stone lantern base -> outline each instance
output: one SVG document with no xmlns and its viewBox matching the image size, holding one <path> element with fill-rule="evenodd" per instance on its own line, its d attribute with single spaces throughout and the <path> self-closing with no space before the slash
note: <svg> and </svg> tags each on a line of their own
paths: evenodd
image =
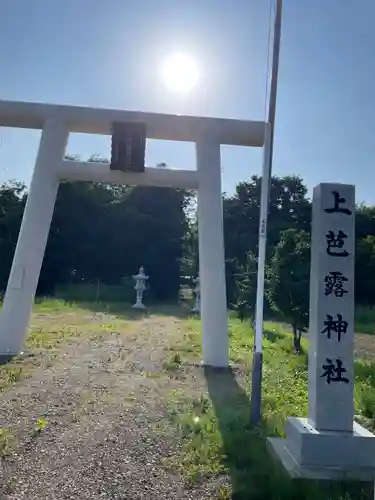
<svg viewBox="0 0 375 500">
<path fill-rule="evenodd" d="M 146 309 L 146 307 L 143 303 L 142 301 L 137 299 L 137 301 L 132 307 L 135 309 Z"/>
<path fill-rule="evenodd" d="M 200 314 L 201 310 L 200 305 L 200 298 L 198 298 L 200 297 L 196 298 L 195 304 L 192 310 L 192 312 Z"/>
</svg>

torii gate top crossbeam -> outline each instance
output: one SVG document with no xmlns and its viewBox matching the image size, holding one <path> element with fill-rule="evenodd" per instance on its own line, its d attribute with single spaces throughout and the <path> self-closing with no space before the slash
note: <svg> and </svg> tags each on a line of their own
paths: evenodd
<svg viewBox="0 0 375 500">
<path fill-rule="evenodd" d="M 220 144 L 259 147 L 263 147 L 265 132 L 265 123 L 260 121 L 248 121 L 228 119 L 152 113 L 73 106 L 0 100 L 0 126 L 36 129 L 42 129 L 45 122 L 48 118 L 55 117 L 61 118 L 67 125 L 70 132 L 76 132 L 93 134 L 112 135 L 112 122 L 142 122 L 146 124 L 147 130 L 147 137 L 151 139 L 196 142 L 207 134 L 214 137 Z"/>
</svg>

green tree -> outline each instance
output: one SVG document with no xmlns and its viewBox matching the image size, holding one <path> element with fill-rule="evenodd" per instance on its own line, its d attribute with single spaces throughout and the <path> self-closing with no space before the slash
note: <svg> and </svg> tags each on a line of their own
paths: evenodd
<svg viewBox="0 0 375 500">
<path fill-rule="evenodd" d="M 223 202 L 226 255 L 228 259 L 236 259 L 240 265 L 244 265 L 246 261 L 246 256 L 249 251 L 257 255 L 259 224 L 260 199 L 262 178 L 258 176 L 252 176 L 250 181 L 237 184 L 235 194 L 229 197 L 225 196 Z M 311 204 L 307 198 L 307 189 L 300 177 L 296 176 L 287 176 L 283 177 L 271 177 L 267 246 L 268 254 L 272 254 L 280 236 L 280 232 L 289 228 L 309 231 L 311 222 Z"/>
<path fill-rule="evenodd" d="M 159 188 L 138 186 L 130 189 L 128 193 L 113 207 L 113 217 L 116 221 L 114 226 L 115 230 L 113 234 L 115 262 L 122 263 L 123 275 L 127 275 L 131 269 L 137 269 L 143 264 L 150 277 L 150 286 L 157 298 L 161 300 L 170 299 L 177 299 L 180 285 L 180 272 L 183 255 L 184 239 L 188 229 L 188 222 L 186 216 L 185 208 L 188 203 L 189 195 L 186 191 L 172 188 Z"/>
<path fill-rule="evenodd" d="M 363 204 L 359 204 L 356 209 L 356 238 L 359 239 L 365 238 L 367 236 L 375 236 L 375 206 L 367 206 Z"/>
<path fill-rule="evenodd" d="M 64 182 L 60 184 L 42 268 L 38 288 L 38 293 L 53 293 L 56 286 L 68 283 L 81 282 L 89 282 L 101 279 L 107 281 L 110 270 L 111 263 L 107 258 L 111 253 L 109 235 L 111 228 L 110 214 L 108 209 L 114 199 L 111 188 L 97 183 L 82 182 L 76 183 Z"/>
<path fill-rule="evenodd" d="M 143 264 L 151 277 L 151 293 L 161 300 L 177 297 L 181 275 L 196 275 L 199 265 L 198 242 L 198 226 L 194 193 L 184 190 L 137 186 L 115 186 L 98 183 L 64 183 L 60 185 L 37 293 L 53 293 L 56 285 L 100 281 L 107 284 L 118 284 L 122 278 L 129 277 Z M 261 177 L 253 176 L 249 181 L 239 183 L 234 194 L 223 198 L 227 288 L 228 304 L 243 304 L 246 314 L 253 315 L 256 284 L 256 263 L 258 241 Z M 280 241 L 287 229 L 310 233 L 311 204 L 306 197 L 306 187 L 299 176 L 273 177 L 271 181 L 267 253 L 272 256 L 278 246 L 286 245 Z M 23 184 L 12 181 L 0 186 L 0 290 L 5 290 L 28 192 Z M 361 204 L 356 208 L 356 304 L 372 305 L 375 301 L 375 287 L 371 279 L 375 271 L 375 207 Z M 289 258 L 291 272 L 297 272 L 301 264 L 293 257 Z M 88 161 L 103 163 L 108 160 L 94 154 Z M 279 269 L 288 276 L 280 278 L 282 283 L 290 281 L 289 270 Z M 160 164 L 158 168 L 167 168 L 166 164 Z"/>
<path fill-rule="evenodd" d="M 355 292 L 356 304 L 367 305 L 375 305 L 375 285 L 374 281 L 375 271 L 375 236 L 369 235 L 356 241 L 355 276 Z"/>
<path fill-rule="evenodd" d="M 254 318 L 255 316 L 256 295 L 257 283 L 257 259 L 252 252 L 247 252 L 245 264 L 238 266 L 236 276 L 235 274 L 236 298 L 236 302 L 235 306 L 239 317 L 242 321 L 246 317 Z"/>
<path fill-rule="evenodd" d="M 296 352 L 300 352 L 301 346 L 301 335 L 308 325 L 309 293 L 310 261 L 310 237 L 307 232 L 294 229 L 289 229 L 282 232 L 279 243 L 276 246 L 274 254 L 267 272 L 268 289 L 267 293 L 271 308 L 276 312 L 281 313 L 284 318 L 291 323 L 293 331 L 294 345 Z"/>
<path fill-rule="evenodd" d="M 191 220 L 187 219 L 187 229 L 183 239 L 183 254 L 181 264 L 181 274 L 185 276 L 191 276 L 196 275 L 199 271 L 199 264 L 198 241 L 198 228 L 196 219 Z"/>
<path fill-rule="evenodd" d="M 27 199 L 25 184 L 14 181 L 10 181 L 0 185 L 0 273 L 0 291 L 5 290 L 16 245 L 24 208 Z"/>
<path fill-rule="evenodd" d="M 139 186 L 106 185 L 99 183 L 64 183 L 60 185 L 38 289 L 39 293 L 53 293 L 54 286 L 66 283 L 87 283 L 100 281 L 106 284 L 119 284 L 123 278 L 132 276 L 142 264 L 150 276 L 150 293 L 156 298 L 161 300 L 177 298 L 180 284 L 180 270 L 183 254 L 185 237 L 188 232 L 188 215 L 191 193 L 185 190 Z M 88 161 L 106 164 L 106 159 L 94 154 Z M 167 168 L 166 164 L 159 164 L 158 168 Z M 66 158 L 76 160 L 75 155 Z"/>
<path fill-rule="evenodd" d="M 235 194 L 229 197 L 224 195 L 223 203 L 226 256 L 227 262 L 226 266 L 228 301 L 235 304 L 240 300 L 238 296 L 237 275 L 242 272 L 247 265 L 248 253 L 257 256 L 258 250 L 259 215 L 262 177 L 252 176 L 249 182 L 241 182 L 237 185 Z M 281 232 L 289 228 L 293 228 L 310 232 L 311 216 L 311 204 L 307 197 L 307 189 L 300 177 L 296 176 L 275 177 L 271 178 L 267 247 L 267 254 L 271 256 L 279 239 Z"/>
</svg>

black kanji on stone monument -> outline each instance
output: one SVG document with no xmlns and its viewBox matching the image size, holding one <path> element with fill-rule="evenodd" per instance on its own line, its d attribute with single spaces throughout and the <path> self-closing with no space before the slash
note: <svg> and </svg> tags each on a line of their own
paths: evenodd
<svg viewBox="0 0 375 500">
<path fill-rule="evenodd" d="M 332 191 L 332 194 L 334 198 L 334 206 L 329 208 L 324 209 L 325 212 L 330 214 L 335 213 L 342 213 L 347 215 L 351 215 L 352 213 L 349 209 L 341 206 L 339 206 L 346 203 L 346 199 L 343 197 L 341 197 L 338 191 Z"/>
<path fill-rule="evenodd" d="M 340 382 L 349 383 L 349 379 L 342 375 L 348 371 L 343 367 L 343 363 L 341 359 L 336 359 L 336 364 L 331 358 L 326 358 L 326 364 L 323 365 L 322 368 L 324 371 L 321 377 L 326 378 L 326 382 L 329 384 L 332 382 Z"/>
<path fill-rule="evenodd" d="M 328 296 L 332 294 L 336 297 L 342 297 L 349 292 L 344 287 L 344 283 L 348 281 L 348 279 L 341 272 L 337 271 L 330 271 L 328 275 L 326 275 L 324 279 L 325 285 L 325 295 Z"/>
<path fill-rule="evenodd" d="M 333 230 L 329 230 L 326 235 L 327 251 L 328 255 L 338 257 L 346 257 L 350 254 L 343 248 L 345 240 L 348 236 L 340 229 L 336 235 Z M 339 249 L 341 251 L 336 251 L 335 249 Z"/>
<path fill-rule="evenodd" d="M 337 314 L 337 320 L 330 314 L 326 314 L 326 320 L 324 323 L 325 328 L 321 332 L 322 334 L 326 334 L 328 339 L 331 339 L 332 333 L 336 333 L 338 342 L 340 342 L 343 334 L 347 333 L 348 322 L 342 319 L 342 314 Z"/>
</svg>

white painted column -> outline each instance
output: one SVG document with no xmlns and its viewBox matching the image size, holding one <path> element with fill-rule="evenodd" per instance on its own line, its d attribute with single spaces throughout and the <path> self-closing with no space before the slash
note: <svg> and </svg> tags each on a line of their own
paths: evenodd
<svg viewBox="0 0 375 500">
<path fill-rule="evenodd" d="M 37 157 L 21 226 L 12 266 L 0 318 L 0 355 L 11 355 L 18 354 L 22 349 L 38 282 L 48 236 L 59 184 L 58 167 L 64 155 L 68 136 L 68 129 L 60 122 L 54 119 L 50 119 L 45 123 L 42 133 Z"/>
<path fill-rule="evenodd" d="M 196 144 L 198 178 L 198 225 L 199 247 L 199 268 L 201 299 L 202 340 L 203 364 L 218 367 L 227 367 L 229 363 L 228 322 L 226 292 L 225 265 L 221 179 L 221 168 L 220 145 L 214 138 L 204 137 Z"/>
</svg>

